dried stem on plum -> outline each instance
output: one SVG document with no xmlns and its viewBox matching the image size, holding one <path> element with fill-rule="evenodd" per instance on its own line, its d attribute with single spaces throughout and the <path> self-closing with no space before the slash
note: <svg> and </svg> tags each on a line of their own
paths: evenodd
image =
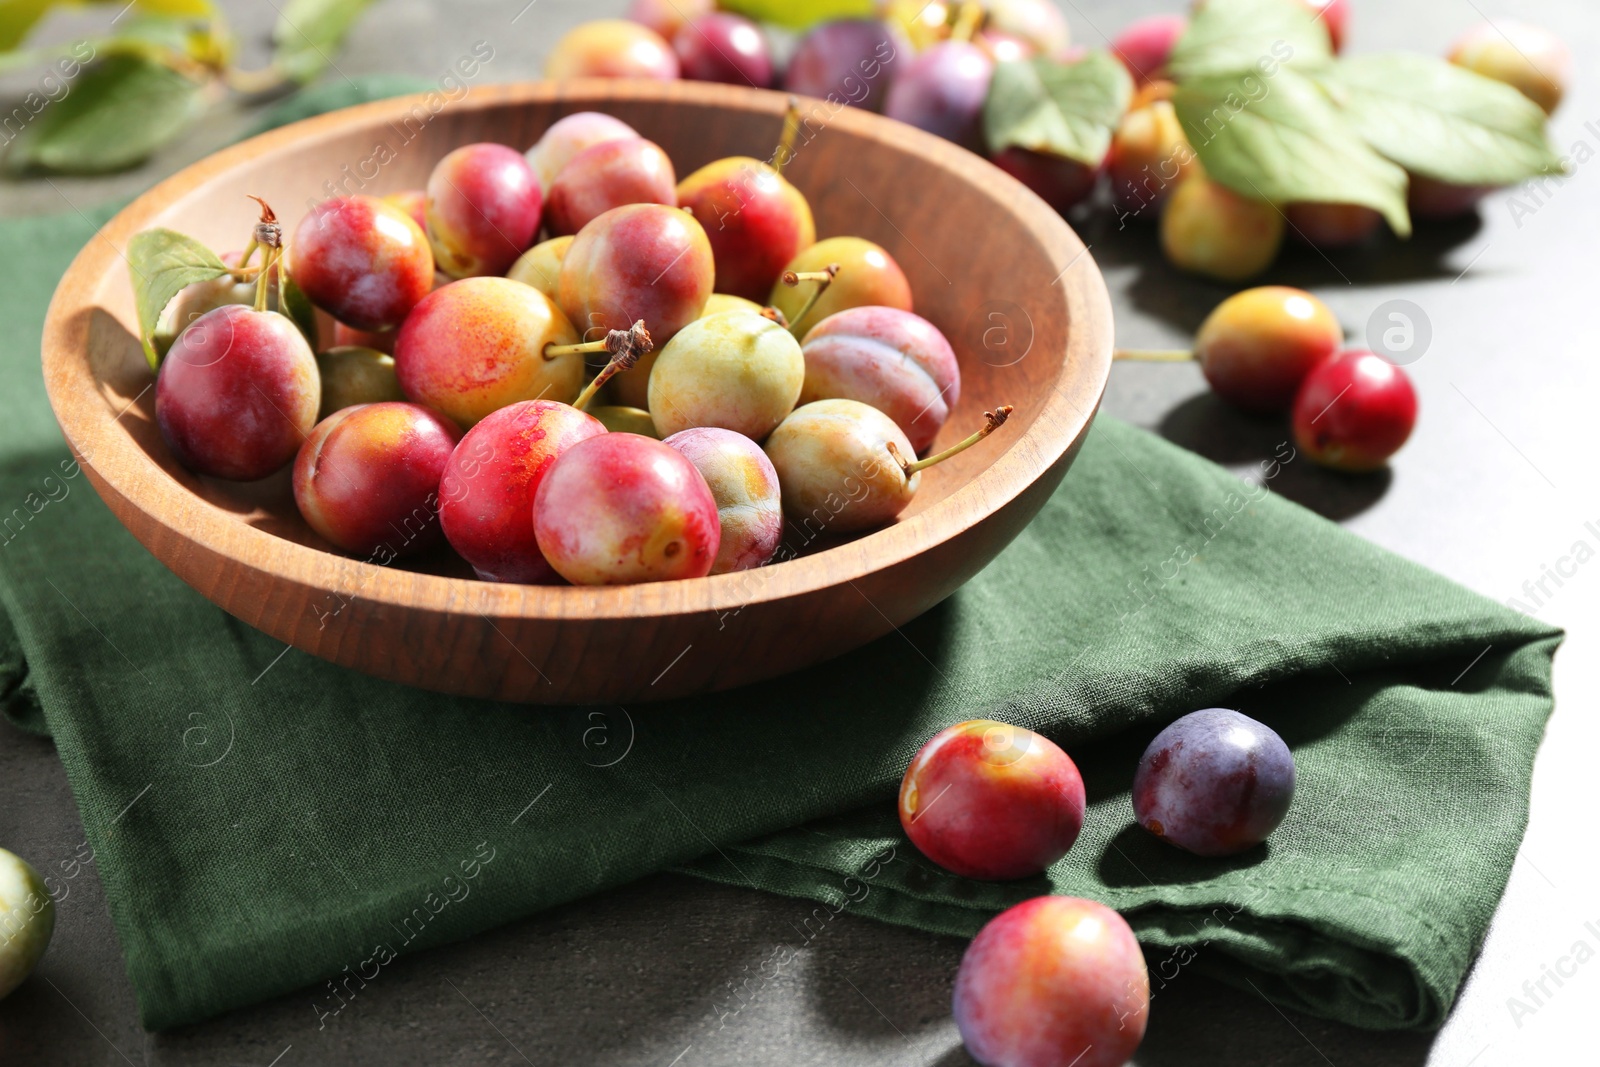
<svg viewBox="0 0 1600 1067">
<path fill-rule="evenodd" d="M 786 286 L 794 287 L 805 282 L 816 282 L 817 288 L 794 318 L 795 324 L 803 321 L 830 285 L 841 269 L 840 264 L 829 264 L 825 269 L 818 271 L 796 272 L 786 270 L 781 279 Z"/>
<path fill-rule="evenodd" d="M 780 309 L 772 306 L 761 308 L 760 315 L 786 329 L 788 328 L 790 324 L 788 319 Z"/>
<path fill-rule="evenodd" d="M 644 355 L 654 350 L 654 344 L 643 320 L 638 320 L 627 330 L 611 330 L 603 340 L 571 345 L 547 345 L 543 352 L 544 358 L 548 360 L 567 355 L 609 352 L 612 358 L 608 363 L 580 394 L 571 406 L 584 411 L 600 388 L 615 375 L 633 368 Z"/>
<path fill-rule="evenodd" d="M 984 415 L 986 422 L 982 428 L 964 440 L 933 456 L 912 462 L 903 457 L 894 442 L 887 442 L 886 447 L 907 478 L 926 468 L 944 461 L 968 449 L 1004 425 L 1014 409 L 1012 405 L 1003 405 L 992 411 L 986 411 Z"/>
<path fill-rule="evenodd" d="M 276 215 L 264 199 L 247 193 L 248 198 L 256 201 L 261 206 L 261 213 L 255 228 L 248 253 L 252 254 L 257 246 L 264 248 L 262 265 L 256 278 L 255 311 L 262 312 L 267 309 L 268 286 L 273 282 L 275 273 L 281 277 L 277 282 L 278 308 L 284 307 L 282 296 L 281 270 L 273 271 L 282 255 L 282 226 L 277 220 Z"/>
</svg>

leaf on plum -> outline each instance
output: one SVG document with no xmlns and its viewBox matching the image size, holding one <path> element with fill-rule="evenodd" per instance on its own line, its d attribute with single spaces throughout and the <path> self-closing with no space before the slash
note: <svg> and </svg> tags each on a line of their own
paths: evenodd
<svg viewBox="0 0 1600 1067">
<path fill-rule="evenodd" d="M 303 85 L 333 63 L 331 54 L 338 50 L 347 33 L 372 0 L 290 0 L 281 7 L 273 35 L 274 51 L 273 64 L 284 77 Z"/>
<path fill-rule="evenodd" d="M 1240 194 L 1276 203 L 1313 202 L 1360 204 L 1381 212 L 1399 236 L 1408 236 L 1411 229 L 1406 203 L 1406 172 L 1371 149 L 1312 79 L 1285 67 L 1267 82 L 1251 74 L 1222 75 L 1191 79 L 1180 84 L 1173 101 L 1179 119 L 1208 176 Z"/>
<path fill-rule="evenodd" d="M 1302 0 L 1210 0 L 1193 16 L 1186 30 L 1176 43 L 1168 63 L 1168 70 L 1178 82 L 1197 77 L 1239 73 L 1253 69 L 1268 77 L 1282 65 L 1313 66 L 1329 63 L 1332 58 L 1331 40 L 1325 23 Z"/>
<path fill-rule="evenodd" d="M 43 110 L 14 142 L 7 162 L 14 168 L 37 167 L 58 172 L 85 174 L 109 172 L 135 166 L 186 128 L 199 111 L 202 86 L 142 54 L 113 54 L 83 71 L 68 93 Z"/>
<path fill-rule="evenodd" d="M 984 125 L 989 148 L 995 153 L 1013 146 L 1069 158 L 1093 167 L 1104 159 L 1116 127 L 1132 94 L 1132 80 L 1122 64 L 1105 51 L 1094 51 L 1078 62 L 1064 63 L 1043 57 L 999 63 L 984 107 Z"/>
<path fill-rule="evenodd" d="M 214 252 L 194 239 L 171 230 L 158 228 L 137 234 L 129 243 L 126 253 L 133 285 L 140 332 L 140 340 L 152 370 L 159 367 L 159 356 L 153 344 L 153 337 L 162 312 L 181 290 L 191 284 L 217 279 L 230 273 L 229 269 Z"/>
<path fill-rule="evenodd" d="M 1315 76 L 1358 133 L 1378 152 L 1416 174 L 1459 185 L 1501 186 L 1566 169 L 1546 134 L 1546 113 L 1516 89 L 1437 58 L 1416 54 L 1395 53 L 1362 56 L 1344 60 Z"/>
</svg>

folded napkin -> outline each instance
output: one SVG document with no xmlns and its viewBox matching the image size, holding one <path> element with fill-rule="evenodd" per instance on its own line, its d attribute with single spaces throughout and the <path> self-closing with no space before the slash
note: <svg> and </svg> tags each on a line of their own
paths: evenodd
<svg viewBox="0 0 1600 1067">
<path fill-rule="evenodd" d="M 839 911 L 966 936 L 1006 905 L 1045 892 L 1095 897 L 1121 910 L 1147 947 L 1154 990 L 1190 966 L 1294 1008 L 1373 1028 L 1434 1028 L 1442 1022 L 1487 929 L 1524 829 L 1532 761 L 1551 707 L 1550 662 L 1560 634 L 1354 537 L 1270 492 L 1281 465 L 1309 462 L 1286 445 L 1251 483 L 1125 424 L 1101 417 L 1060 490 L 1024 534 L 964 590 L 901 631 L 833 663 L 746 690 L 665 705 L 545 710 L 442 697 L 353 674 L 286 647 L 222 613 L 170 574 L 121 528 L 68 457 L 44 396 L 38 362 L 39 327 L 56 279 L 107 212 L 0 223 L 0 555 L 0 692 L 15 723 L 53 735 L 83 817 L 147 1028 L 168 1028 L 302 987 L 319 1012 L 339 1007 L 323 980 L 352 971 L 369 977 L 396 955 L 437 945 L 665 868 L 820 902 L 799 935 L 811 936 Z M 1060 742 L 1082 768 L 1091 800 L 1082 839 L 1045 877 L 1002 885 L 972 882 L 935 869 L 899 833 L 893 798 L 907 760 L 940 727 L 982 715 L 1025 724 Z M 1267 845 L 1227 861 L 1192 858 L 1149 837 L 1133 823 L 1128 789 L 1139 753 L 1161 726 L 1189 710 L 1233 706 L 1274 726 L 1295 750 L 1299 779 L 1293 809 Z"/>
</svg>

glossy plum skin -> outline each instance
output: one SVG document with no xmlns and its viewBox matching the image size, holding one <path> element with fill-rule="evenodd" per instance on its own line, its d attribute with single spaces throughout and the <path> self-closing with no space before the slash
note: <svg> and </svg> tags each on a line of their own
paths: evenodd
<svg viewBox="0 0 1600 1067">
<path fill-rule="evenodd" d="M 960 396 L 961 378 L 956 356 L 944 335 L 928 321 L 906 310 L 869 306 L 845 310 L 822 321 L 807 334 L 802 349 L 805 361 L 805 379 L 799 403 L 831 398 L 848 398 L 871 405 L 895 420 L 918 455 L 930 447 Z"/>
<path fill-rule="evenodd" d="M 381 562 L 422 552 L 438 543 L 441 537 L 438 520 L 440 478 L 460 437 L 460 431 L 451 421 L 424 407 L 407 403 L 382 402 L 344 408 L 317 425 L 301 448 L 293 471 L 293 489 L 297 507 L 310 526 L 336 547 L 353 554 L 378 557 Z"/>
<path fill-rule="evenodd" d="M 1196 169 L 1197 158 L 1189 144 L 1170 101 L 1156 100 L 1142 107 L 1130 109 L 1115 132 L 1106 162 L 1114 202 L 1121 211 L 1129 215 L 1143 215 L 1153 221 L 1159 209 L 1181 182 Z"/>
<path fill-rule="evenodd" d="M 789 63 L 785 76 L 785 87 L 789 92 L 850 104 L 874 112 L 882 112 L 894 76 L 905 62 L 906 45 L 887 23 L 873 19 L 848 19 L 823 23 L 810 31 L 801 41 Z"/>
<path fill-rule="evenodd" d="M 1290 203 L 1283 208 L 1290 231 L 1297 238 L 1319 248 L 1346 248 L 1364 243 L 1377 232 L 1382 223 L 1382 216 L 1373 209 L 1361 205 L 1333 203 Z"/>
<path fill-rule="evenodd" d="M 575 238 L 571 235 L 549 239 L 534 246 L 522 255 L 507 273 L 507 277 L 538 289 L 553 301 L 559 300 L 559 282 L 562 263 Z"/>
<path fill-rule="evenodd" d="M 662 442 L 682 454 L 703 476 L 717 504 L 721 535 L 718 553 L 709 573 L 714 575 L 755 568 L 770 561 L 781 543 L 784 526 L 777 472 L 758 444 L 741 434 L 719 428 L 707 427 L 679 431 Z"/>
<path fill-rule="evenodd" d="M 1070 28 L 1066 18 L 1055 0 L 989 0 L 987 26 L 993 30 L 1026 42 L 1034 53 L 1058 57 L 1071 46 Z"/>
<path fill-rule="evenodd" d="M 427 228 L 436 263 L 443 272 L 455 278 L 482 276 L 503 276 L 539 232 L 544 201 L 539 182 L 523 155 L 502 144 L 483 142 L 459 147 L 440 160 L 430 176 L 427 188 Z"/>
<path fill-rule="evenodd" d="M 0 925 L 0 999 L 5 998 L 29 977 L 45 953 L 52 937 L 56 921 L 55 900 L 51 890 L 33 866 L 12 852 L 0 847 Z"/>
<path fill-rule="evenodd" d="M 1174 46 L 1187 28 L 1188 18 L 1181 14 L 1160 14 L 1134 20 L 1111 41 L 1111 50 L 1123 63 L 1138 85 L 1144 85 L 1162 76 Z"/>
<path fill-rule="evenodd" d="M 898 808 L 901 825 L 914 845 L 935 864 L 966 877 L 988 880 L 1015 879 L 1039 874 L 1068 852 L 1082 830 L 1086 790 L 1076 765 L 1056 744 L 1030 730 L 990 720 L 974 720 L 950 726 L 927 741 L 912 760 L 900 785 Z"/>
<path fill-rule="evenodd" d="M 1234 710 L 1211 708 L 1188 714 L 1162 730 L 1144 752 L 1135 774 L 1132 797 L 1136 820 L 1147 830 L 1171 844 L 1203 857 L 1235 855 L 1264 842 L 1288 812 L 1295 788 L 1295 766 L 1292 753 L 1274 730 Z"/>
<path fill-rule="evenodd" d="M 1335 53 L 1341 52 L 1346 38 L 1350 11 L 1348 0 L 1302 0 L 1306 7 L 1321 21 L 1328 31 L 1332 48 Z"/>
<path fill-rule="evenodd" d="M 1414 218 L 1437 221 L 1459 218 L 1473 213 L 1482 199 L 1495 189 L 1490 186 L 1465 186 L 1444 182 L 1417 174 L 1409 174 L 1408 207 Z"/>
<path fill-rule="evenodd" d="M 715 256 L 715 290 L 759 302 L 765 299 L 788 262 L 816 241 L 815 222 L 807 199 L 768 164 L 748 157 L 729 157 L 704 166 L 679 182 L 678 205 L 690 210 L 705 230 Z"/>
<path fill-rule="evenodd" d="M 934 45 L 911 60 L 898 72 L 888 93 L 884 111 L 886 115 L 940 136 L 980 154 L 984 151 L 982 112 L 994 71 L 994 62 L 983 49 L 969 42 L 945 41 Z"/>
<path fill-rule="evenodd" d="M 534 523 L 538 545 L 557 572 L 576 585 L 628 584 L 702 577 L 709 574 L 719 552 L 720 528 L 716 502 L 705 480 L 685 456 L 655 439 L 626 433 L 607 433 L 573 446 L 552 465 L 535 494 Z"/>
<path fill-rule="evenodd" d="M 784 512 L 793 523 L 814 532 L 848 533 L 880 527 L 892 521 L 911 501 L 920 485 L 920 471 L 908 479 L 889 454 L 886 445 L 892 441 L 905 458 L 915 454 L 910 442 L 898 425 L 877 409 L 850 399 L 827 399 L 803 405 L 786 418 L 765 442 L 764 448 L 779 476 Z"/>
<path fill-rule="evenodd" d="M 613 208 L 630 204 L 647 203 L 676 206 L 676 174 L 668 155 L 657 145 L 641 137 L 629 140 L 607 141 L 587 149 L 571 160 L 557 176 L 550 189 L 546 218 L 550 233 L 559 236 L 574 235 L 596 217 Z"/>
<path fill-rule="evenodd" d="M 1482 23 L 1463 34 L 1452 47 L 1448 57 L 1450 62 L 1515 88 L 1550 115 L 1559 107 L 1571 79 L 1572 55 L 1566 44 L 1547 30 L 1521 22 L 1502 20 L 1495 23 Z"/>
<path fill-rule="evenodd" d="M 627 20 L 603 19 L 583 23 L 571 30 L 553 47 L 545 68 L 545 77 L 557 81 L 578 78 L 633 78 L 672 81 L 680 77 L 680 64 L 667 40 L 646 26 Z"/>
<path fill-rule="evenodd" d="M 570 403 L 582 388 L 585 367 L 581 353 L 545 359 L 545 346 L 576 344 L 577 334 L 567 317 L 539 290 L 507 278 L 471 278 L 446 285 L 424 300 L 402 326 L 395 348 L 395 362 L 401 386 L 410 400 L 431 407 L 468 429 L 496 410 L 514 402 L 539 398 Z"/>
<path fill-rule="evenodd" d="M 852 308 L 873 305 L 909 311 L 913 310 L 913 298 L 909 282 L 900 266 L 887 251 L 875 243 L 857 237 L 836 237 L 822 240 L 800 252 L 784 269 L 798 273 L 819 271 L 833 265 L 839 265 L 840 271 L 823 294 L 802 318 L 796 318 L 815 292 L 816 283 L 805 282 L 793 287 L 778 281 L 766 302 L 783 312 L 794 335 L 802 339 L 811 328 L 833 314 Z"/>
<path fill-rule="evenodd" d="M 663 438 L 687 429 L 713 426 L 731 430 L 760 442 L 793 411 L 805 378 L 805 361 L 799 344 L 785 328 L 758 314 L 734 311 L 700 319 L 687 326 L 659 353 L 648 381 L 648 407 Z"/>
<path fill-rule="evenodd" d="M 1186 271 L 1230 282 L 1241 282 L 1264 271 L 1277 256 L 1285 231 L 1283 216 L 1272 204 L 1243 197 L 1197 172 L 1181 181 L 1163 207 L 1160 222 L 1160 234 L 1163 250 L 1169 262 Z"/>
<path fill-rule="evenodd" d="M 393 328 L 375 331 L 360 330 L 335 321 L 333 331 L 333 343 L 331 347 L 357 347 L 368 348 L 392 356 L 394 345 L 398 331 Z"/>
<path fill-rule="evenodd" d="M 638 204 L 611 209 L 583 228 L 565 254 L 560 274 L 558 303 L 588 341 L 603 338 L 608 330 L 628 328 L 642 318 L 658 349 L 700 315 L 712 291 L 714 272 L 711 245 L 699 221 L 684 212 L 664 205 Z"/>
<path fill-rule="evenodd" d="M 1414 387 L 1404 370 L 1370 351 L 1350 350 L 1320 364 L 1308 374 L 1294 403 L 1292 418 L 1297 445 L 1315 462 L 1335 469 L 1357 472 L 1379 469 L 1405 444 L 1416 423 L 1418 403 Z"/>
<path fill-rule="evenodd" d="M 293 321 L 274 312 L 256 312 L 242 305 L 226 305 L 201 316 L 179 335 L 161 365 L 156 386 L 155 412 L 163 437 L 181 463 L 193 472 L 240 481 L 252 481 L 268 476 L 290 463 L 315 422 L 321 399 L 321 386 L 315 356 Z"/>
<path fill-rule="evenodd" d="M 1195 355 L 1211 387 L 1223 399 L 1246 410 L 1263 413 L 1287 410 L 1310 371 L 1339 351 L 1343 343 L 1343 330 L 1336 317 L 1322 301 L 1302 290 L 1281 286 L 1265 286 L 1239 292 L 1216 307 L 1203 323 L 1196 337 Z"/>
<path fill-rule="evenodd" d="M 1011 146 L 993 157 L 994 164 L 1026 185 L 1059 213 L 1064 213 L 1092 193 L 1104 169 L 1104 162 L 1096 166 L 1090 166 L 1076 160 Z"/>
<path fill-rule="evenodd" d="M 440 484 L 441 524 L 449 544 L 472 565 L 480 580 L 544 585 L 560 580 L 537 546 L 534 530 L 534 497 L 543 479 L 559 455 L 578 443 L 607 432 L 598 420 L 565 404 L 532 399 L 511 405 L 489 415 L 462 438 L 445 468 Z"/>
<path fill-rule="evenodd" d="M 716 0 L 634 0 L 628 11 L 627 18 L 649 28 L 665 39 L 670 41 L 687 22 L 716 11 Z"/>
<path fill-rule="evenodd" d="M 426 213 L 427 195 L 425 189 L 408 189 L 378 198 L 407 213 L 425 233 L 426 230 Z"/>
<path fill-rule="evenodd" d="M 1096 901 L 1047 895 L 1026 901 L 998 914 L 979 933 L 965 953 L 956 978 L 952 1006 L 956 1024 L 971 1057 L 986 1067 L 1122 1067 L 1144 1037 L 1149 1008 L 1149 981 L 1144 959 L 1133 933 L 1122 916 Z"/>
<path fill-rule="evenodd" d="M 726 311 L 740 310 L 760 314 L 763 309 L 763 305 L 744 298 L 726 294 L 714 293 L 708 299 L 701 316 L 703 318 Z"/>
<path fill-rule="evenodd" d="M 406 397 L 400 386 L 393 358 L 375 349 L 358 346 L 336 346 L 318 354 L 316 358 L 321 384 L 321 400 L 318 417 L 319 423 L 338 410 L 358 405 L 394 401 L 404 401 Z"/>
<path fill-rule="evenodd" d="M 689 21 L 672 37 L 672 45 L 679 60 L 681 76 L 692 80 L 768 88 L 773 84 L 774 65 L 770 47 L 759 25 L 743 16 L 716 11 Z"/>
<path fill-rule="evenodd" d="M 409 214 L 392 205 L 371 197 L 357 196 L 327 199 L 313 207 L 297 226 L 290 247 L 290 275 L 307 297 L 338 320 L 361 330 L 376 330 L 397 325 L 434 287 L 435 260 L 427 239 Z"/>
<path fill-rule="evenodd" d="M 548 191 L 558 173 L 576 156 L 589 148 L 607 141 L 635 139 L 641 136 L 631 126 L 607 114 L 596 112 L 577 112 L 555 121 L 536 144 L 524 156 L 539 178 L 543 190 Z"/>
</svg>

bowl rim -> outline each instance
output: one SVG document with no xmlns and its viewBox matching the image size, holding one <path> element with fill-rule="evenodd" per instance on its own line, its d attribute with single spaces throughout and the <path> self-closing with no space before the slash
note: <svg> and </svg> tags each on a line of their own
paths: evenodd
<svg viewBox="0 0 1600 1067">
<path fill-rule="evenodd" d="M 164 179 L 117 213 L 75 257 L 50 300 L 43 332 L 42 364 L 49 401 L 69 447 L 102 493 L 113 492 L 158 528 L 172 529 L 181 516 L 181 536 L 196 546 L 274 579 L 383 606 L 505 618 L 562 620 L 634 618 L 700 612 L 728 612 L 838 587 L 903 563 L 965 533 L 1014 501 L 1082 441 L 1109 379 L 1113 342 L 1110 294 L 1083 241 L 1057 212 L 1021 183 L 975 154 L 915 128 L 851 107 L 838 107 L 826 125 L 891 144 L 988 191 L 1022 218 L 1059 271 L 1070 326 L 1061 359 L 1077 389 L 1052 388 L 1038 415 L 1020 434 L 990 439 L 1005 447 L 989 466 L 945 497 L 910 517 L 827 550 L 756 569 L 695 579 L 610 587 L 531 586 L 400 570 L 304 545 L 196 504 L 193 492 L 162 469 L 129 435 L 121 432 L 88 358 L 89 322 L 96 309 L 111 314 L 95 297 L 108 270 L 120 269 L 128 240 L 193 188 L 254 158 L 343 136 L 352 128 L 397 119 L 432 94 L 415 93 L 340 109 L 280 127 L 221 150 Z M 781 117 L 790 97 L 780 92 L 706 83 L 584 79 L 565 82 L 516 82 L 475 87 L 446 107 L 463 112 L 540 102 L 570 111 L 605 109 L 616 102 L 684 103 Z"/>
</svg>

